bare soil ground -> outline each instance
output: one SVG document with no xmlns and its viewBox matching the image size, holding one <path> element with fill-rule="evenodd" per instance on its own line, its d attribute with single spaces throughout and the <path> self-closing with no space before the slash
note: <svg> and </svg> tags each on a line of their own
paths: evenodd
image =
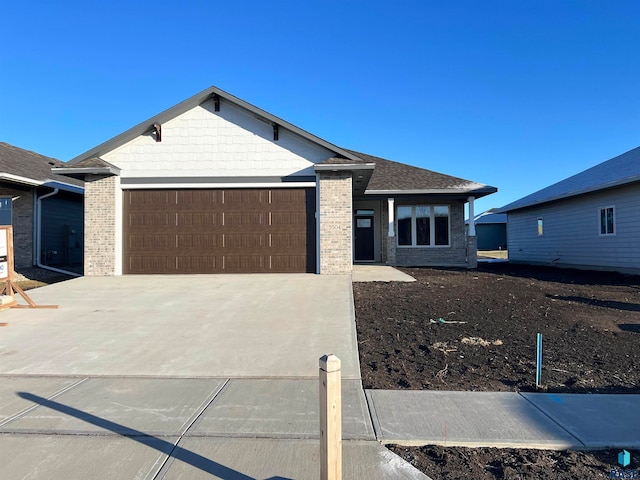
<svg viewBox="0 0 640 480">
<path fill-rule="evenodd" d="M 354 293 L 362 375 L 365 388 L 391 389 L 395 388 L 490 391 L 535 391 L 536 335 L 542 332 L 544 358 L 543 385 L 548 391 L 575 393 L 640 393 L 640 369 L 635 368 L 640 359 L 640 277 L 606 273 L 511 265 L 507 263 L 482 264 L 477 270 L 461 270 L 418 268 L 402 270 L 418 280 L 412 283 L 354 283 Z"/>
<path fill-rule="evenodd" d="M 35 267 L 18 269 L 15 273 L 15 282 L 24 290 L 28 290 L 71 279 L 75 277 L 45 269 Z"/>
<path fill-rule="evenodd" d="M 576 393 L 640 393 L 640 371 L 636 369 L 640 358 L 640 277 L 610 273 L 511 265 L 507 263 L 480 264 L 477 270 L 417 268 L 401 269 L 418 280 L 413 283 L 354 283 L 354 293 L 362 378 L 364 388 L 493 391 L 535 391 L 536 334 L 542 332 L 544 359 L 542 389 L 551 392 Z M 615 454 L 602 452 L 554 452 L 505 449 L 442 449 L 438 447 L 405 448 L 396 446 L 396 451 L 434 478 L 478 479 L 487 478 L 607 478 L 615 463 Z"/>
<path fill-rule="evenodd" d="M 604 450 L 591 452 L 569 451 L 550 451 L 526 449 L 470 448 L 446 448 L 437 446 L 413 447 L 391 446 L 390 449 L 434 480 L 492 480 L 496 479 L 515 480 L 531 480 L 546 479 L 561 480 L 625 478 L 635 478 L 632 471 L 626 476 L 611 476 L 611 471 L 619 475 L 621 468 L 617 464 L 617 450 Z M 639 458 L 637 453 L 632 453 L 632 465 L 638 465 Z"/>
</svg>

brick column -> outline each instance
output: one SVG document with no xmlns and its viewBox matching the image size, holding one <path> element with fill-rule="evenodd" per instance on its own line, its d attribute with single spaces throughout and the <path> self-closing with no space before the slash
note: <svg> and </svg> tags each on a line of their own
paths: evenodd
<svg viewBox="0 0 640 480">
<path fill-rule="evenodd" d="M 115 176 L 111 176 L 88 174 L 85 179 L 84 214 L 85 214 L 84 271 L 84 276 L 109 276 L 115 274 L 116 266 L 116 206 L 117 184 Z"/>
<path fill-rule="evenodd" d="M 477 268 L 477 236 L 469 236 L 467 239 L 468 250 L 467 259 L 467 268 Z"/>
<path fill-rule="evenodd" d="M 350 171 L 341 171 L 337 172 L 318 172 L 319 203 L 318 208 L 319 216 L 320 274 L 350 274 L 352 270 L 352 233 L 353 229 L 352 196 L 352 176 Z"/>
</svg>

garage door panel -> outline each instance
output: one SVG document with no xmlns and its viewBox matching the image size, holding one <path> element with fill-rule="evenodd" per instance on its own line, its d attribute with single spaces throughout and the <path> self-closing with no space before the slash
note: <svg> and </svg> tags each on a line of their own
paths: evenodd
<svg viewBox="0 0 640 480">
<path fill-rule="evenodd" d="M 273 248 L 293 248 L 299 250 L 306 251 L 306 234 L 294 233 L 289 234 L 283 233 L 278 234 L 270 234 L 270 246 Z"/>
<path fill-rule="evenodd" d="M 222 191 L 218 190 L 177 190 L 177 205 L 179 210 L 189 210 L 196 208 L 199 210 L 207 210 L 213 208 L 220 208 L 223 202 L 223 198 Z"/>
<path fill-rule="evenodd" d="M 271 217 L 271 224 L 275 226 L 296 226 L 300 227 L 300 230 L 304 231 L 304 227 L 306 226 L 307 217 L 306 212 L 302 211 L 303 212 L 272 212 Z"/>
<path fill-rule="evenodd" d="M 196 273 L 194 274 L 218 273 L 222 266 L 222 258 L 212 255 L 187 256 L 182 255 L 177 257 L 176 262 L 176 273 Z"/>
<path fill-rule="evenodd" d="M 254 207 L 252 206 L 267 204 L 269 200 L 269 190 L 225 190 L 223 196 L 224 207 L 243 206 Z"/>
<path fill-rule="evenodd" d="M 262 255 L 245 255 L 240 254 L 236 255 L 225 255 L 223 259 L 224 262 L 223 267 L 225 272 L 232 273 L 258 273 L 267 271 L 267 259 Z"/>
<path fill-rule="evenodd" d="M 131 213 L 127 216 L 128 218 L 128 225 L 134 227 L 151 227 L 163 225 L 169 225 L 175 222 L 171 222 L 171 214 L 164 212 L 166 213 Z"/>
<path fill-rule="evenodd" d="M 294 256 L 292 255 L 286 255 L 273 255 L 270 257 L 271 265 L 271 270 L 275 273 L 283 273 L 295 271 L 300 271 L 305 267 L 306 263 L 306 259 L 305 255 Z"/>
<path fill-rule="evenodd" d="M 301 189 L 281 189 L 277 190 L 271 190 L 271 205 L 276 206 L 283 206 L 300 205 L 304 206 L 305 198 L 305 190 Z"/>
<path fill-rule="evenodd" d="M 215 226 L 222 225 L 223 212 L 181 212 L 176 214 L 176 226 L 179 227 L 206 226 Z"/>
<path fill-rule="evenodd" d="M 226 211 L 223 216 L 223 224 L 225 227 L 244 226 L 265 226 L 267 223 L 267 215 L 263 212 L 242 212 Z"/>
<path fill-rule="evenodd" d="M 167 205 L 176 203 L 176 196 L 175 191 L 165 190 L 136 190 L 134 191 L 130 191 L 130 195 L 128 197 L 128 203 L 132 206 L 149 205 L 156 206 Z"/>
<path fill-rule="evenodd" d="M 173 235 L 154 235 L 134 234 L 129 236 L 129 247 L 134 250 L 140 250 L 144 251 L 151 250 L 166 249 L 175 246 Z"/>
<path fill-rule="evenodd" d="M 225 234 L 223 237 L 225 251 L 232 249 L 242 249 L 247 248 L 260 249 L 267 246 L 267 242 L 266 235 L 261 233 L 257 233 L 243 234 L 240 233 L 236 234 Z"/>
<path fill-rule="evenodd" d="M 195 273 L 298 272 L 315 271 L 315 196 L 312 189 L 241 189 L 237 190 L 193 190 L 125 191 L 123 204 L 124 212 L 123 267 L 124 273 Z"/>
<path fill-rule="evenodd" d="M 151 272 L 156 273 L 176 273 L 175 266 L 175 260 L 170 257 L 154 255 L 148 256 L 137 256 L 128 258 L 129 273 L 138 274 L 147 273 Z"/>
<path fill-rule="evenodd" d="M 204 254 L 223 245 L 222 235 L 216 234 L 178 234 L 176 237 L 178 249 L 182 249 L 193 250 L 197 252 L 201 252 Z"/>
</svg>

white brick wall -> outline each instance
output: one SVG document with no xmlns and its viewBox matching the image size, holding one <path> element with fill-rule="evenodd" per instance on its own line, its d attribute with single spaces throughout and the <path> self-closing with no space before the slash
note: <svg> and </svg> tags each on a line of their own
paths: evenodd
<svg viewBox="0 0 640 480">
<path fill-rule="evenodd" d="M 352 179 L 351 172 L 319 173 L 319 201 L 320 229 L 320 274 L 350 274 L 352 270 Z"/>
<path fill-rule="evenodd" d="M 331 157 L 333 153 L 280 127 L 278 141 L 274 141 L 272 125 L 229 103 L 221 101 L 219 113 L 214 111 L 213 102 L 206 102 L 162 125 L 162 141 L 157 143 L 151 134 L 140 136 L 112 152 L 102 155 L 103 159 L 121 168 L 123 178 L 132 177 L 138 178 L 184 176 L 226 177 L 231 176 L 281 176 L 294 174 L 313 175 L 313 164 Z"/>
<path fill-rule="evenodd" d="M 88 175 L 85 179 L 85 204 L 84 208 L 85 218 L 84 265 L 84 276 L 109 276 L 116 274 L 116 246 L 118 242 L 116 236 L 116 194 L 121 194 L 117 186 L 117 178 L 113 176 Z"/>
</svg>

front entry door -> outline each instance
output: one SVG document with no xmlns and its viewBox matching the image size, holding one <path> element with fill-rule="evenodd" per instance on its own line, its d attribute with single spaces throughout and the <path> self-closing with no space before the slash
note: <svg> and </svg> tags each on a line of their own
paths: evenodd
<svg viewBox="0 0 640 480">
<path fill-rule="evenodd" d="M 356 216 L 355 241 L 355 261 L 372 261 L 375 259 L 374 244 L 374 216 Z"/>
</svg>

